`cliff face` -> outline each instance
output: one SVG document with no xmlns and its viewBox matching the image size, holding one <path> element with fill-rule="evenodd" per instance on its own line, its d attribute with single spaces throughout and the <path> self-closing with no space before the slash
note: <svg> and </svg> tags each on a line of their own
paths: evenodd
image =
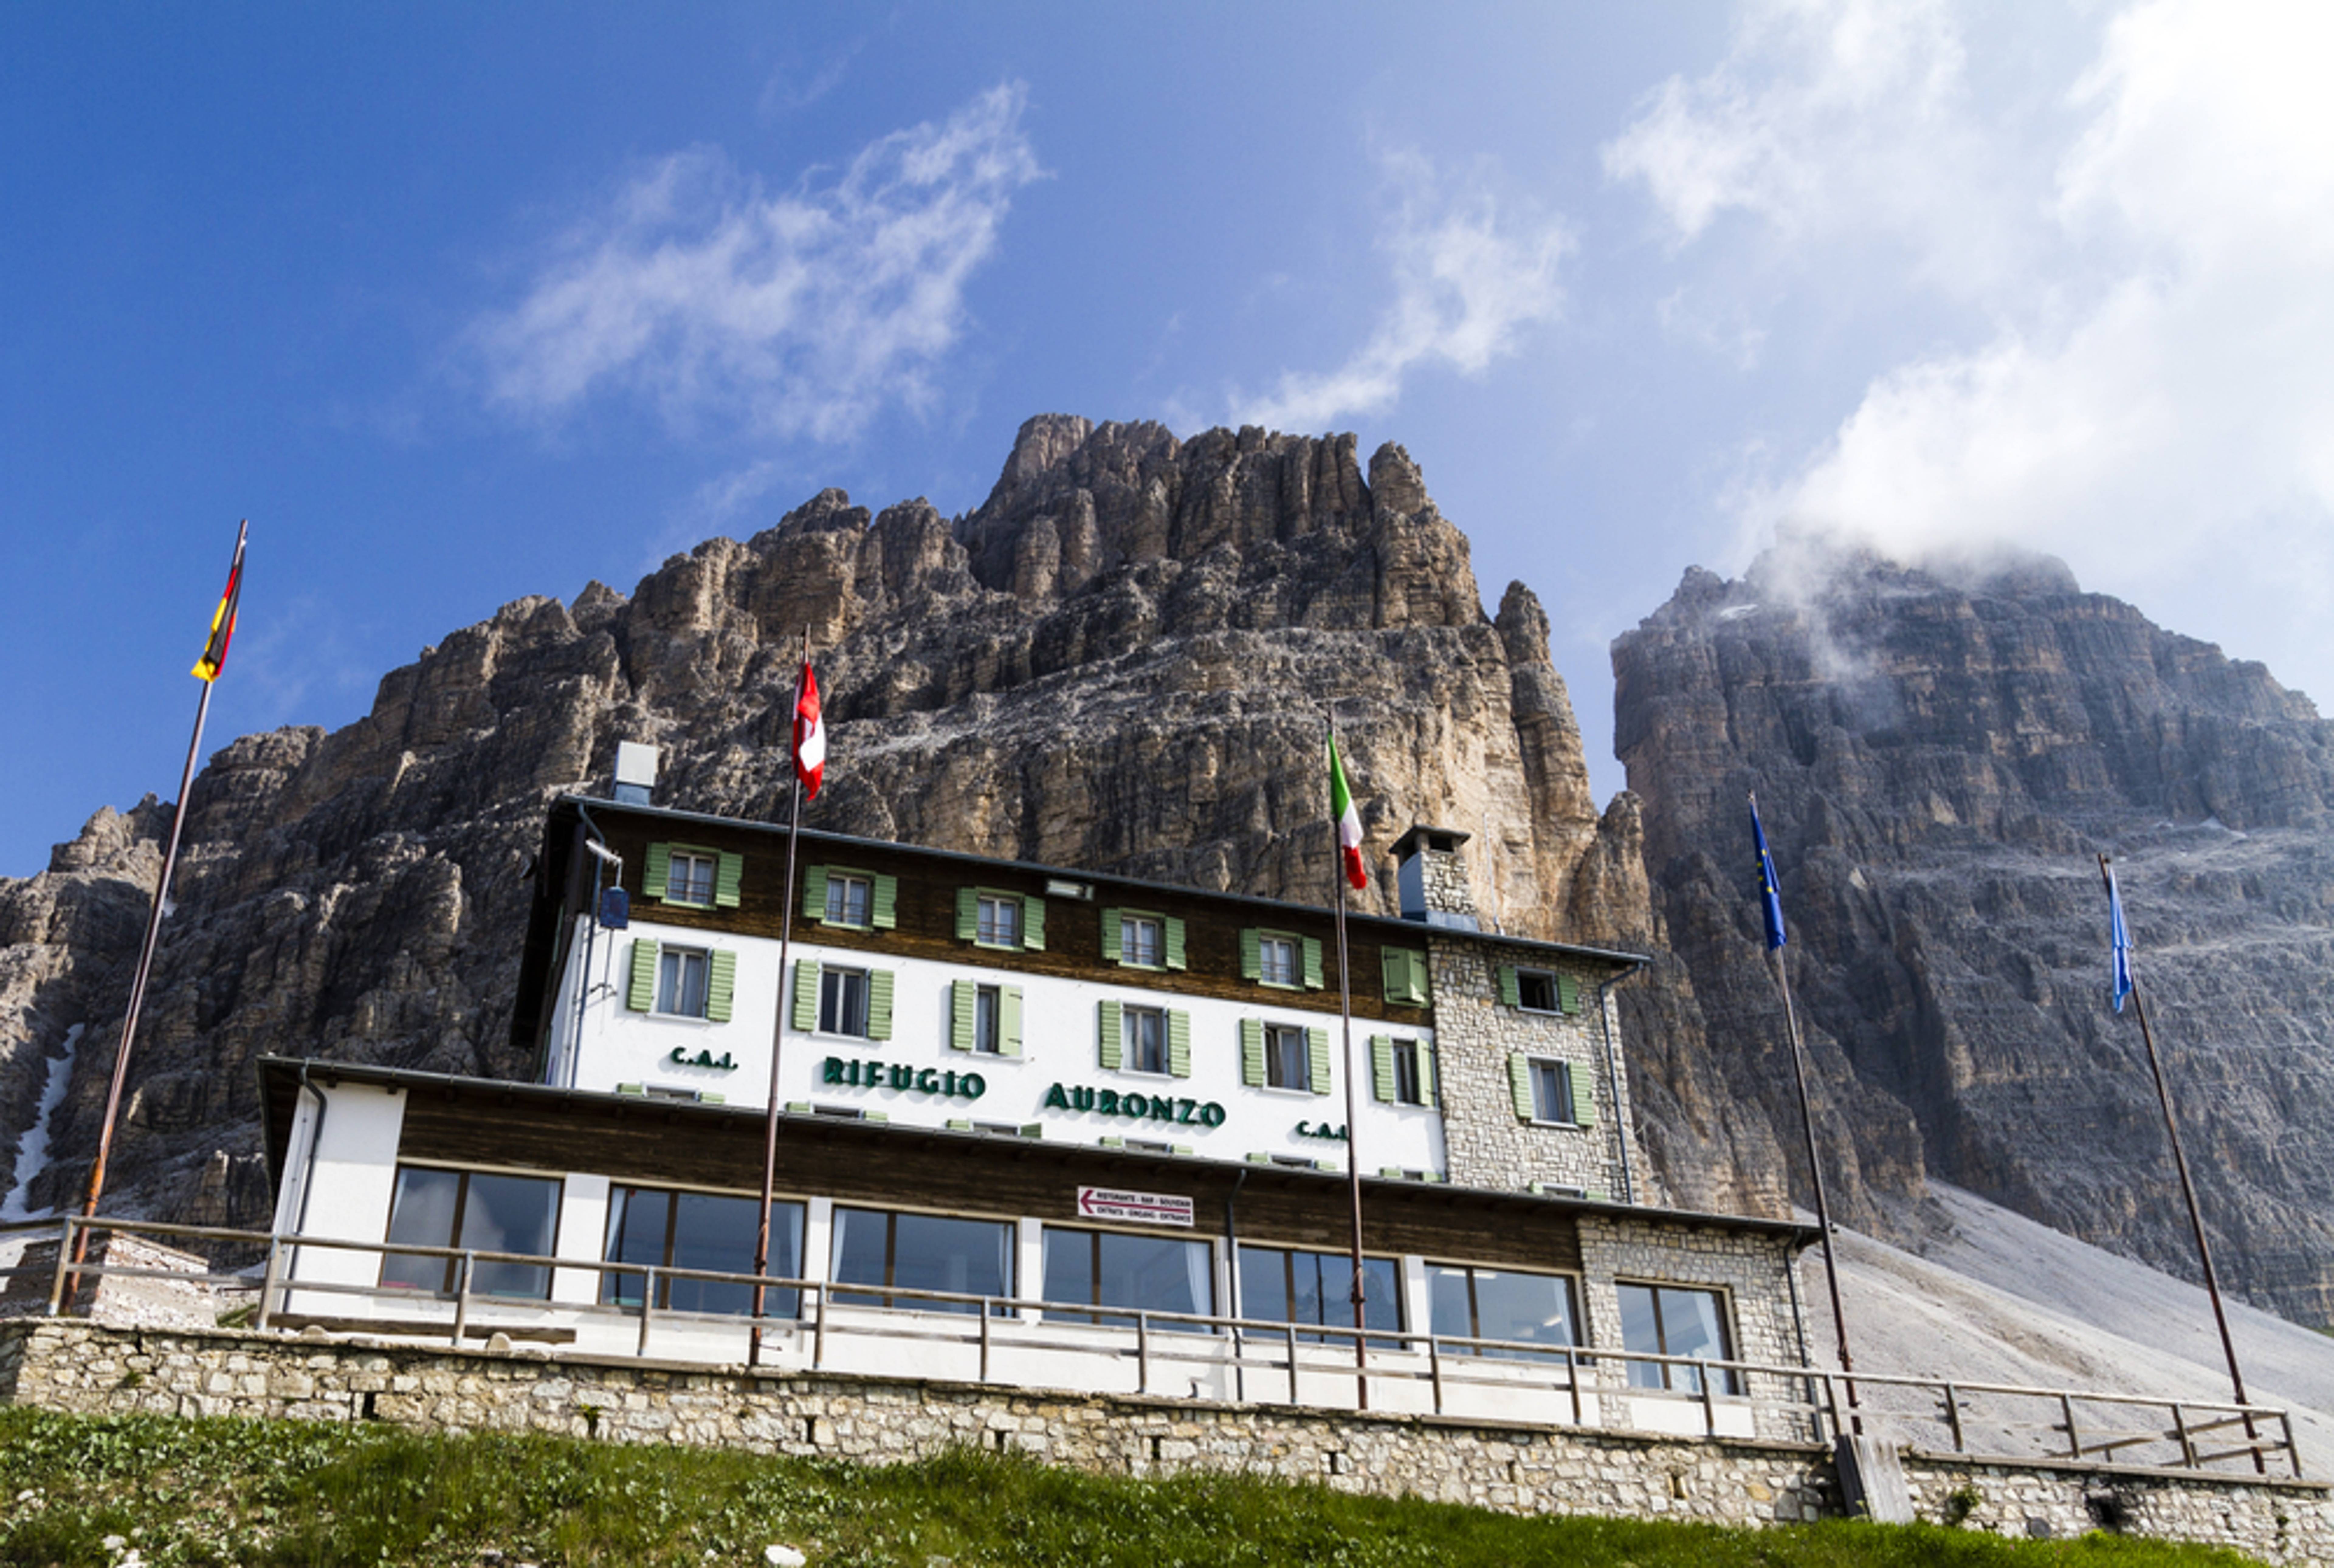
<svg viewBox="0 0 2334 1568">
<path fill-rule="evenodd" d="M 2108 1008 L 2106 906 L 2095 853 L 2117 860 L 2145 988 L 2225 1282 L 2302 1323 L 2334 1323 L 2334 727 L 2262 669 L 2157 628 L 2123 602 L 2081 592 L 2060 563 L 2030 558 L 1949 578 L 1807 544 L 1761 560 L 1738 582 L 1692 570 L 1670 602 L 1615 642 L 1617 746 L 1644 804 L 1644 841 L 1662 926 L 1687 982 L 1638 1001 L 1640 1040 L 1671 1064 L 1654 1074 L 1739 1102 L 1754 1140 L 1789 1150 L 1795 1193 L 1808 1201 L 1780 1008 L 1760 926 L 1744 794 L 1755 787 L 1783 885 L 1789 972 L 1810 1048 L 1820 1133 L 1840 1217 L 1890 1233 L 1933 1172 L 2061 1229 L 2193 1279 L 2198 1271 L 2134 1015 Z M 1701 1161 L 1733 1180 L 1737 1151 L 1689 1135 L 1665 1146 L 1672 1184 L 1692 1189 Z"/>
<path fill-rule="evenodd" d="M 1520 584 L 1486 620 L 1461 534 L 1437 512 L 1407 455 L 1388 446 L 1361 467 L 1354 443 L 1217 430 L 1181 444 L 1163 428 L 1044 417 L 1026 426 L 989 501 L 953 522 L 919 500 L 872 515 L 830 489 L 746 543 L 714 539 L 621 594 L 594 582 L 572 601 L 522 600 L 384 678 L 370 716 L 333 734 L 304 728 L 241 738 L 213 756 L 193 789 L 175 901 L 149 997 L 108 1192 L 110 1210 L 249 1225 L 268 1213 L 251 1058 L 264 1051 L 506 1076 L 525 1070 L 505 1042 L 535 848 L 546 800 L 563 789 L 604 789 L 619 739 L 662 746 L 661 803 L 776 821 L 786 808 L 786 723 L 803 630 L 813 638 L 832 733 L 827 786 L 805 816 L 814 827 L 1323 902 L 1331 870 L 1321 733 L 1333 707 L 1376 857 L 1416 818 L 1471 831 L 1478 906 L 1513 930 L 1606 942 L 1646 922 L 1633 802 L 1595 813 L 1571 707 L 1547 655 L 1547 618 Z M 125 819 L 101 812 L 42 876 L 0 883 L 0 1161 L 31 1124 L 43 1069 L 75 1024 L 87 1026 L 36 1204 L 77 1204 L 92 1153 L 114 1040 L 167 814 L 149 803 Z"/>
</svg>

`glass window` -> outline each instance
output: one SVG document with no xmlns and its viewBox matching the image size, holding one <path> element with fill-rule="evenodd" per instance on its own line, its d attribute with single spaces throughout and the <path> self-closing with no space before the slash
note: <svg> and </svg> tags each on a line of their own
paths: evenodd
<svg viewBox="0 0 2334 1568">
<path fill-rule="evenodd" d="M 713 855 L 676 850 L 670 854 L 664 899 L 666 902 L 707 906 L 714 904 L 717 860 Z"/>
<path fill-rule="evenodd" d="M 1350 1255 L 1241 1246 L 1239 1249 L 1239 1316 L 1249 1319 L 1351 1328 L 1353 1321 L 1350 1294 L 1353 1276 Z M 1397 1332 L 1402 1327 L 1398 1265 L 1394 1259 L 1364 1257 L 1365 1327 Z M 1323 1342 L 1326 1335 L 1299 1335 L 1309 1342 Z M 1370 1341 L 1374 1347 L 1393 1348 L 1394 1342 Z"/>
<path fill-rule="evenodd" d="M 441 1246 L 548 1257 L 555 1250 L 561 1184 L 555 1179 L 400 1166 L 393 1196 L 387 1240 L 393 1244 Z M 548 1265 L 480 1260 L 473 1265 L 469 1284 L 473 1293 L 547 1300 L 551 1280 Z M 442 1292 L 455 1290 L 459 1260 L 385 1254 L 381 1279 L 383 1285 Z"/>
<path fill-rule="evenodd" d="M 1569 1277 L 1455 1265 L 1428 1265 L 1433 1331 L 1438 1335 L 1558 1346 L 1578 1344 L 1574 1289 Z M 1505 1359 L 1542 1360 L 1532 1352 L 1519 1349 L 1453 1347 L 1453 1353 L 1473 1353 Z"/>
<path fill-rule="evenodd" d="M 1310 1050 L 1305 1028 L 1294 1025 L 1268 1024 L 1265 1029 L 1267 1082 L 1269 1087 L 1308 1091 L 1312 1089 Z"/>
<path fill-rule="evenodd" d="M 659 1013 L 700 1018 L 707 1015 L 708 980 L 708 956 L 705 950 L 667 947 L 660 949 L 656 1006 Z"/>
<path fill-rule="evenodd" d="M 752 1198 L 619 1186 L 612 1187 L 603 1256 L 607 1261 L 751 1275 L 759 1231 Z M 752 1286 L 733 1282 L 660 1278 L 657 1309 L 744 1315 L 752 1310 Z M 803 1204 L 775 1201 L 771 1207 L 768 1276 L 800 1277 Z M 601 1303 L 637 1307 L 641 1298 L 645 1275 L 607 1273 L 601 1275 Z M 765 1294 L 765 1312 L 773 1316 L 792 1317 L 798 1313 L 796 1292 L 773 1289 Z"/>
<path fill-rule="evenodd" d="M 823 967 L 819 975 L 820 989 L 819 1033 L 865 1038 L 869 1032 L 869 978 L 867 971 Z"/>
<path fill-rule="evenodd" d="M 871 881 L 867 877 L 829 871 L 826 881 L 826 923 L 864 928 L 870 924 Z"/>
<path fill-rule="evenodd" d="M 979 944 L 1018 948 L 1020 944 L 1021 900 L 1018 898 L 982 894 L 977 899 L 976 939 Z"/>
<path fill-rule="evenodd" d="M 979 985 L 975 990 L 973 1024 L 973 1049 L 978 1053 L 997 1054 L 1001 1053 L 1000 1017 L 1001 989 L 996 986 Z"/>
<path fill-rule="evenodd" d="M 1044 1298 L 1046 1302 L 1125 1307 L 1203 1315 L 1213 1312 L 1212 1271 L 1210 1244 L 1201 1240 L 1078 1230 L 1048 1226 L 1043 1230 Z M 1046 1319 L 1132 1327 L 1133 1318 L 1116 1314 L 1047 1310 Z M 1206 1332 L 1204 1325 L 1177 1323 L 1153 1325 L 1162 1330 Z"/>
<path fill-rule="evenodd" d="M 1400 1103 L 1416 1105 L 1423 1103 L 1418 1053 L 1420 1049 L 1418 1042 L 1405 1040 L 1394 1042 L 1392 1056 L 1394 1073 L 1394 1099 Z"/>
<path fill-rule="evenodd" d="M 1721 1294 L 1706 1288 L 1623 1284 L 1617 1286 L 1623 1322 L 1624 1349 L 1633 1352 L 1731 1360 Z M 1702 1387 L 1700 1368 L 1663 1363 L 1631 1362 L 1628 1380 L 1635 1386 L 1700 1393 Z M 1712 1371 L 1714 1391 L 1731 1395 L 1739 1391 L 1734 1372 L 1722 1369 Z"/>
<path fill-rule="evenodd" d="M 1530 1062 L 1530 1077 L 1535 1121 L 1569 1124 L 1575 1120 L 1569 1066 L 1566 1063 L 1541 1060 Z"/>
<path fill-rule="evenodd" d="M 1294 939 L 1281 937 L 1266 936 L 1259 938 L 1259 952 L 1260 980 L 1268 985 L 1294 986 L 1299 983 L 1297 943 Z"/>
<path fill-rule="evenodd" d="M 1012 1294 L 1013 1223 L 836 1207 L 831 1278 L 838 1284 L 874 1285 L 1005 1298 Z M 943 1302 L 838 1292 L 836 1303 L 897 1306 L 906 1310 L 973 1313 L 978 1306 L 970 1302 Z M 999 1305 L 996 1312 L 1002 1316 L 1010 1310 Z"/>
<path fill-rule="evenodd" d="M 1122 917 L 1121 938 L 1121 960 L 1124 964 L 1157 967 L 1162 964 L 1162 924 L 1158 919 L 1145 916 L 1125 915 Z"/>
<path fill-rule="evenodd" d="M 1558 999 L 1556 976 L 1547 971 L 1519 969 L 1517 975 L 1519 1005 L 1525 1010 L 1553 1013 L 1558 1010 Z"/>
<path fill-rule="evenodd" d="M 1124 1063 L 1127 1071 L 1164 1074 L 1169 1069 L 1165 1017 L 1162 1009 L 1130 1005 L 1123 1009 Z"/>
</svg>

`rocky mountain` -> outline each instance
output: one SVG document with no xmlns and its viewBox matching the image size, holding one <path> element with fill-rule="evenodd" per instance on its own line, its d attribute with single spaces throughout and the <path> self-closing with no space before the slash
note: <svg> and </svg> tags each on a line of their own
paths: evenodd
<svg viewBox="0 0 2334 1568">
<path fill-rule="evenodd" d="M 713 539 L 622 593 L 594 582 L 568 602 L 525 599 L 384 677 L 370 715 L 334 733 L 296 728 L 240 738 L 213 756 L 193 787 L 180 871 L 144 1018 L 109 1187 L 110 1210 L 248 1225 L 268 1214 L 251 1059 L 270 1051 L 463 1073 L 523 1073 L 506 1038 L 534 851 L 546 800 L 564 789 L 605 789 L 618 740 L 661 746 L 663 803 L 775 820 L 786 810 L 787 712 L 804 631 L 816 650 L 832 737 L 827 786 L 805 818 L 821 828 L 1325 902 L 1331 871 L 1321 736 L 1333 710 L 1378 855 L 1415 818 L 1471 831 L 1479 906 L 1518 930 L 1608 940 L 1644 929 L 1647 901 L 1633 802 L 1594 810 L 1569 699 L 1547 655 L 1547 617 L 1520 584 L 1486 619 L 1462 534 L 1437 511 L 1407 455 L 1389 445 L 1361 464 L 1354 441 L 1215 430 L 1181 443 L 1162 428 L 1046 416 L 1027 423 L 985 505 L 951 521 L 921 500 L 871 513 L 829 489 L 745 543 Z M 125 816 L 101 811 L 41 876 L 0 882 L 0 1171 L 7 1169 L 74 1025 L 85 1026 L 34 1206 L 79 1202 L 167 813 L 149 801 Z"/>
<path fill-rule="evenodd" d="M 1840 1217 L 1886 1235 L 1914 1235 L 1926 1177 L 1936 1176 L 2060 1229 L 2193 1280 L 2199 1273 L 2134 1014 L 2109 1010 L 2106 905 L 2097 854 L 2116 860 L 2136 943 L 2134 966 L 2152 1014 L 2225 1284 L 2305 1324 L 2334 1322 L 2334 726 L 2262 668 L 2155 626 L 2127 603 L 2082 591 L 2062 563 L 2035 557 L 1918 571 L 1812 541 L 1795 541 L 1731 582 L 1691 570 L 1670 601 L 1615 642 L 1616 746 L 1643 805 L 1644 847 L 1664 935 L 1683 975 L 1629 1003 L 1666 1079 L 1698 1062 L 1757 1143 L 1792 1150 L 1793 1192 L 1808 1199 L 1779 995 L 1760 928 L 1745 795 L 1756 788 L 1791 925 L 1786 957 L 1811 1052 L 1821 1137 Z M 1738 1173 L 1746 1130 L 1671 1113 L 1658 1144 L 1673 1184 Z"/>
</svg>

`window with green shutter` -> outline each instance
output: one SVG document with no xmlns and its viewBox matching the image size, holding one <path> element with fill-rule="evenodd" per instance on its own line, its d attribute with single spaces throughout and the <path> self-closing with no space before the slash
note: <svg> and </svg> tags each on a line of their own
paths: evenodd
<svg viewBox="0 0 2334 1568">
<path fill-rule="evenodd" d="M 892 929 L 896 928 L 897 880 L 894 876 L 830 865 L 814 865 L 805 871 L 803 913 L 811 920 L 827 926 L 863 930 Z"/>
<path fill-rule="evenodd" d="M 1043 951 L 1045 945 L 1044 900 L 1040 898 L 979 887 L 965 887 L 957 891 L 955 932 L 957 939 L 984 947 L 1014 950 Z"/>
<path fill-rule="evenodd" d="M 1577 1012 L 1577 983 L 1548 970 L 1512 966 L 1500 967 L 1500 996 L 1504 1004 L 1530 1013 Z M 1571 999 L 1568 1005 L 1564 1001 L 1567 986 Z"/>
<path fill-rule="evenodd" d="M 1427 956 L 1425 952 L 1388 948 L 1381 950 L 1384 1000 L 1392 1004 L 1418 1006 L 1425 1005 L 1429 998 Z"/>
<path fill-rule="evenodd" d="M 1181 918 L 1113 908 L 1103 910 L 1101 928 L 1101 956 L 1104 961 L 1131 967 L 1185 969 L 1185 923 Z"/>
<path fill-rule="evenodd" d="M 1278 988 L 1322 988 L 1322 946 L 1318 938 L 1300 937 L 1292 933 L 1249 927 L 1240 932 L 1241 974 L 1246 980 Z"/>
<path fill-rule="evenodd" d="M 642 882 L 643 896 L 668 905 L 695 908 L 734 908 L 739 904 L 743 858 L 737 853 L 692 845 L 658 842 L 648 846 Z"/>
<path fill-rule="evenodd" d="M 1374 1034 L 1370 1040 L 1374 1096 L 1380 1101 L 1394 1104 L 1419 1106 L 1432 1103 L 1428 1048 L 1416 1040 Z"/>
<path fill-rule="evenodd" d="M 1020 987 L 962 979 L 951 982 L 950 1012 L 950 1045 L 955 1050 L 1017 1058 L 1022 1054 L 1023 992 Z"/>
</svg>

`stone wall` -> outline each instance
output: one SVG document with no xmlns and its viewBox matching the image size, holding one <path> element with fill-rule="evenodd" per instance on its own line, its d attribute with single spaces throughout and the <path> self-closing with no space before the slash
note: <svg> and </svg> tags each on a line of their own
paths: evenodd
<svg viewBox="0 0 2334 1568">
<path fill-rule="evenodd" d="M 615 1441 L 679 1443 L 892 1463 L 968 1444 L 1095 1471 L 1155 1476 L 1198 1468 L 1268 1474 L 1363 1494 L 1409 1495 L 1513 1512 L 1680 1518 L 1744 1526 L 1795 1523 L 1837 1511 L 1837 1487 L 1828 1450 L 1811 1444 L 1696 1441 L 1417 1417 L 1375 1416 L 1126 1397 L 1082 1397 L 977 1385 L 712 1370 L 664 1363 L 558 1359 L 535 1350 L 478 1352 L 217 1332 L 139 1331 L 47 1320 L 0 1325 L 0 1399 L 69 1412 L 383 1421 L 448 1432 L 535 1430 Z M 2334 1563 L 2334 1528 L 2322 1485 L 2122 1474 L 2086 1466 L 1953 1464 L 1911 1457 L 1905 1467 L 1919 1516 L 2020 1534 L 2066 1534 L 2093 1528 L 2227 1544 L 2278 1565 Z"/>
<path fill-rule="evenodd" d="M 1734 1342 L 1730 1359 L 1781 1367 L 1806 1364 L 1804 1336 L 1790 1289 L 1789 1236 L 1715 1226 L 1660 1226 L 1600 1215 L 1583 1215 L 1578 1222 L 1588 1344 L 1625 1344 L 1615 1281 L 1708 1285 L 1725 1296 Z M 1789 1398 L 1794 1390 L 1753 1389 L 1761 1397 Z"/>
</svg>

